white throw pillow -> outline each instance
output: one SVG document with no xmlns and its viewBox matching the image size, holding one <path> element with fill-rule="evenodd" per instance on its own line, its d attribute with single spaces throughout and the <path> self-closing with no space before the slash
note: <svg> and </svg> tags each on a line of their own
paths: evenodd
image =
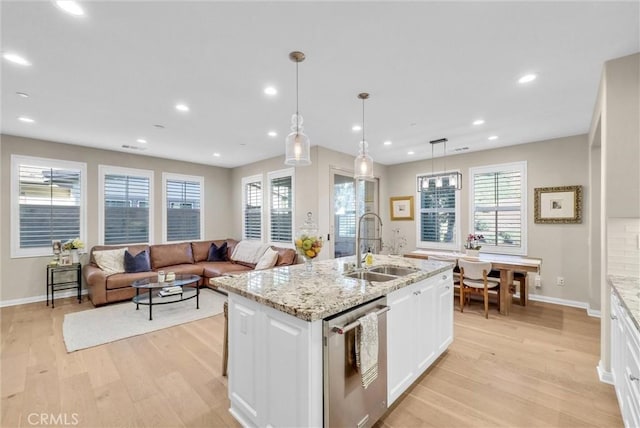
<svg viewBox="0 0 640 428">
<path fill-rule="evenodd" d="M 124 257 L 125 251 L 129 248 L 125 247 L 120 249 L 98 251 L 94 251 L 93 255 L 97 265 L 108 275 L 125 272 L 124 261 Z"/>
<path fill-rule="evenodd" d="M 268 248 L 262 256 L 256 265 L 255 270 L 260 270 L 272 268 L 277 262 L 278 256 L 278 252 L 270 248 Z"/>
<path fill-rule="evenodd" d="M 257 241 L 243 240 L 237 243 L 231 257 L 231 260 L 251 264 L 257 264 L 258 262 L 265 252 L 270 246 Z"/>
</svg>

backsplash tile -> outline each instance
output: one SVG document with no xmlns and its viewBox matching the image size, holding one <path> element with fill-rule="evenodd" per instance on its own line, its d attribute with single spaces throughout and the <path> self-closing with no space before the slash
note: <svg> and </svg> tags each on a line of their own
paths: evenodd
<svg viewBox="0 0 640 428">
<path fill-rule="evenodd" d="M 640 232 L 640 218 L 609 218 L 607 228 L 607 234 L 608 274 L 627 276 L 640 277 L 640 249 L 638 249 L 638 235 Z"/>
</svg>

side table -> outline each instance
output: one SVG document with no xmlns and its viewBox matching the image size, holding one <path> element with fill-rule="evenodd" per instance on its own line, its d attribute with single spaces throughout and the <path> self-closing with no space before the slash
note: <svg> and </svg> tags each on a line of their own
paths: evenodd
<svg viewBox="0 0 640 428">
<path fill-rule="evenodd" d="M 77 294 L 78 302 L 81 303 L 81 263 L 75 263 L 70 265 L 47 265 L 47 307 L 49 304 L 49 290 L 51 293 L 51 300 L 52 308 L 54 308 L 54 292 L 57 291 L 76 288 L 77 290 Z M 75 279 L 72 279 L 72 274 L 75 273 Z"/>
</svg>

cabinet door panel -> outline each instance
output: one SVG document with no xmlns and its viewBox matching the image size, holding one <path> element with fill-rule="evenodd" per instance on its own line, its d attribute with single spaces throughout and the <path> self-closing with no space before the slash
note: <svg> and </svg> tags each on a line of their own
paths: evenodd
<svg viewBox="0 0 640 428">
<path fill-rule="evenodd" d="M 437 336 L 437 356 L 441 355 L 453 341 L 453 285 L 451 273 L 449 272 L 448 279 L 441 281 L 438 287 L 437 320 L 437 328 L 436 332 Z"/>
<path fill-rule="evenodd" d="M 255 385 L 256 375 L 259 374 L 258 362 L 257 358 L 260 353 L 257 348 L 256 341 L 258 313 L 250 308 L 238 303 L 230 302 L 229 313 L 229 340 L 230 356 L 234 357 L 229 359 L 229 373 L 235 375 L 229 377 L 230 386 L 229 391 L 233 391 L 229 397 L 248 418 L 257 424 L 258 412 L 256 402 L 256 389 Z M 243 370 L 236 370 L 231 366 L 241 367 Z"/>
<path fill-rule="evenodd" d="M 436 331 L 437 325 L 437 298 L 436 294 L 437 286 L 437 281 L 427 281 L 421 284 L 416 291 L 415 299 L 417 304 L 416 307 L 416 314 L 417 322 L 414 327 L 416 336 L 417 360 L 417 366 L 418 376 L 424 372 L 436 358 L 437 342 L 437 335 Z"/>
<path fill-rule="evenodd" d="M 392 404 L 412 382 L 416 376 L 415 369 L 415 354 L 413 326 L 415 317 L 415 301 L 413 294 L 414 288 L 410 286 L 394 292 L 388 295 L 387 303 L 390 309 L 387 315 L 387 363 L 388 405 Z"/>
</svg>

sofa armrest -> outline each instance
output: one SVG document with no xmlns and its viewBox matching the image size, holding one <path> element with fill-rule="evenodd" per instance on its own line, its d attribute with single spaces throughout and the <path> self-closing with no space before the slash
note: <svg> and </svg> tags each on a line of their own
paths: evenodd
<svg viewBox="0 0 640 428">
<path fill-rule="evenodd" d="M 95 306 L 103 305 L 107 303 L 106 290 L 106 280 L 107 276 L 103 270 L 96 266 L 88 264 L 83 267 L 83 272 L 90 299 Z"/>
</svg>

